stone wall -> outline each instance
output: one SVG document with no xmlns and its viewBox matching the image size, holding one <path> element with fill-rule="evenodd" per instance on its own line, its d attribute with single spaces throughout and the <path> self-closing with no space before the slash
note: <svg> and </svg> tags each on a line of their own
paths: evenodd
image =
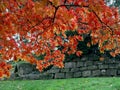
<svg viewBox="0 0 120 90">
<path fill-rule="evenodd" d="M 11 76 L 10 79 L 56 79 L 71 78 L 88 77 L 100 77 L 104 76 L 102 77 L 115 76 L 120 76 L 120 61 L 118 57 L 118 59 L 106 57 L 104 61 L 100 61 L 99 58 L 99 56 L 95 55 L 86 55 L 88 56 L 84 56 L 79 58 L 78 57 L 70 61 L 73 61 L 71 62 L 65 62 L 65 64 L 64 68 L 61 69 L 53 66 L 50 70 L 46 70 L 46 71 L 40 73 L 39 71 L 35 69 L 35 66 L 27 63 L 23 63 L 16 66 L 14 71 Z"/>
</svg>

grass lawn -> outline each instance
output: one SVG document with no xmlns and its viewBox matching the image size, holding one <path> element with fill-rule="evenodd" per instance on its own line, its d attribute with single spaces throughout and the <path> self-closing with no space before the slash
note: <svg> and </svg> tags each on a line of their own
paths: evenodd
<svg viewBox="0 0 120 90">
<path fill-rule="evenodd" d="M 24 80 L 18 81 L 20 80 L 12 81 L 0 81 L 0 90 L 120 90 L 120 78 L 116 78 L 115 77 L 111 78 L 82 78 L 68 79 L 64 79 L 48 80 Z"/>
</svg>

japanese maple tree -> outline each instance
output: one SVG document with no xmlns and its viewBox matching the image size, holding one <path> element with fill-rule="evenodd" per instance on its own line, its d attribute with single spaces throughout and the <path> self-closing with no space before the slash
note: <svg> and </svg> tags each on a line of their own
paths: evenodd
<svg viewBox="0 0 120 90">
<path fill-rule="evenodd" d="M 77 56 L 81 56 L 83 52 L 82 51 L 77 49 L 78 43 L 80 41 L 84 40 L 83 38 L 83 34 L 88 34 L 90 35 L 92 40 L 87 44 L 89 47 L 92 45 L 98 44 L 100 52 L 103 53 L 108 50 L 113 57 L 114 57 L 120 53 L 120 19 L 119 14 L 117 8 L 107 6 L 104 0 L 0 0 L 0 59 L 0 77 L 6 77 L 10 76 L 10 72 L 9 71 L 11 67 L 7 62 L 10 58 L 11 59 L 15 61 L 20 60 L 18 59 L 24 60 L 32 64 L 36 64 L 37 68 L 41 71 L 45 68 L 51 65 L 58 66 L 59 68 L 63 68 L 64 66 L 63 62 L 64 60 L 65 54 L 72 54 L 76 53 Z M 67 31 L 74 31 L 78 34 L 67 36 L 66 34 Z M 41 55 L 45 58 L 39 60 L 34 56 L 39 56 Z"/>
</svg>

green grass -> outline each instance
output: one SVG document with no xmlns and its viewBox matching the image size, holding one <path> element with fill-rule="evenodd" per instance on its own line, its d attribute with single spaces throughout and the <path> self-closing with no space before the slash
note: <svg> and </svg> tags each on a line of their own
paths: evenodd
<svg viewBox="0 0 120 90">
<path fill-rule="evenodd" d="M 64 79 L 48 80 L 24 80 L 18 81 L 20 80 L 12 81 L 0 81 L 0 90 L 120 90 L 120 78 L 116 78 L 112 77 L 114 78 L 82 78 L 68 79 Z"/>
</svg>

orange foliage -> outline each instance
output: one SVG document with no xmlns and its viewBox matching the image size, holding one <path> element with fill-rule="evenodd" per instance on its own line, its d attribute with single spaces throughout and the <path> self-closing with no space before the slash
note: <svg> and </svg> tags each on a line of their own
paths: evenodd
<svg viewBox="0 0 120 90">
<path fill-rule="evenodd" d="M 77 50 L 78 42 L 83 40 L 82 34 L 90 34 L 92 39 L 93 40 L 86 45 L 89 47 L 94 44 L 98 44 L 99 48 L 102 53 L 106 50 L 110 51 L 110 54 L 114 57 L 120 53 L 120 22 L 118 10 L 116 8 L 110 7 L 105 4 L 104 0 L 34 0 L 36 1 L 30 0 L 0 0 L 0 53 L 2 62 L 0 62 L 0 77 L 2 77 L 6 75 L 9 76 L 9 72 L 10 66 L 6 63 L 5 62 L 10 59 L 13 58 L 13 60 L 17 61 L 19 59 L 27 61 L 33 64 L 36 64 L 38 69 L 41 71 L 50 65 L 54 65 L 60 67 L 60 68 L 64 67 L 63 62 L 66 53 L 68 54 L 72 54 L 76 53 L 77 56 L 80 56 L 82 53 L 82 51 Z M 66 36 L 66 31 L 76 31 L 77 33 L 76 35 L 70 36 Z M 44 59 L 42 60 L 38 60 L 33 56 L 35 55 L 44 55 Z M 103 60 L 102 57 L 101 60 Z"/>
<path fill-rule="evenodd" d="M 77 51 L 76 54 L 77 56 L 81 56 L 83 52 L 81 51 Z"/>
<path fill-rule="evenodd" d="M 9 69 L 10 70 L 11 69 L 11 65 L 8 64 L 4 62 L 0 62 L 0 78 L 5 77 L 9 77 L 10 75 Z"/>
</svg>

